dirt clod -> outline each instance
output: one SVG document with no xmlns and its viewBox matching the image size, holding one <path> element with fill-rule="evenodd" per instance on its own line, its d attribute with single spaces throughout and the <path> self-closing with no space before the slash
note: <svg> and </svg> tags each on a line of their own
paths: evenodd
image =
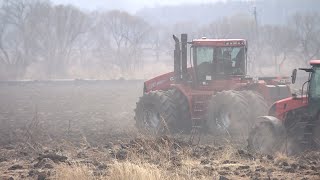
<svg viewBox="0 0 320 180">
<path fill-rule="evenodd" d="M 210 164 L 210 160 L 208 159 L 203 159 L 205 160 L 201 160 L 200 164 L 204 165 L 209 164 Z"/>
<path fill-rule="evenodd" d="M 108 168 L 109 167 L 105 164 L 100 164 L 100 166 L 99 164 L 97 168 L 100 170 L 104 170 Z"/>
<path fill-rule="evenodd" d="M 220 176 L 219 179 L 220 180 L 230 180 L 224 176 Z"/>
<path fill-rule="evenodd" d="M 7 161 L 7 158 L 3 157 L 0 157 L 0 163 L 3 162 Z"/>
<path fill-rule="evenodd" d="M 283 168 L 283 169 L 285 172 L 294 173 L 295 171 L 296 170 L 292 167 L 290 166 L 286 166 L 284 167 Z"/>
<path fill-rule="evenodd" d="M 121 160 L 125 160 L 127 158 L 128 152 L 128 151 L 124 149 L 121 149 L 117 152 L 116 157 L 117 159 Z"/>
<path fill-rule="evenodd" d="M 38 162 L 35 164 L 34 165 L 35 168 L 41 168 L 52 169 L 54 168 L 54 164 L 56 163 L 52 162 L 54 161 L 48 158 L 44 158 L 42 159 Z"/>
<path fill-rule="evenodd" d="M 65 162 L 68 158 L 65 156 L 60 155 L 52 153 L 48 154 L 40 155 L 37 159 L 40 161 L 45 158 L 50 159 L 54 162 L 56 163 L 61 162 Z"/>
<path fill-rule="evenodd" d="M 268 160 L 274 160 L 274 157 L 270 155 L 268 155 L 266 156 Z"/>
<path fill-rule="evenodd" d="M 14 170 L 23 169 L 23 166 L 16 164 L 18 165 L 14 165 L 8 168 L 8 170 Z"/>
<path fill-rule="evenodd" d="M 38 175 L 37 180 L 46 180 L 47 179 L 47 175 L 46 172 L 39 172 Z"/>
<path fill-rule="evenodd" d="M 221 163 L 223 164 L 236 164 L 238 162 L 234 161 L 226 160 Z"/>
<path fill-rule="evenodd" d="M 104 147 L 107 149 L 113 149 L 114 145 L 112 142 L 108 142 L 110 143 L 107 143 Z"/>
</svg>

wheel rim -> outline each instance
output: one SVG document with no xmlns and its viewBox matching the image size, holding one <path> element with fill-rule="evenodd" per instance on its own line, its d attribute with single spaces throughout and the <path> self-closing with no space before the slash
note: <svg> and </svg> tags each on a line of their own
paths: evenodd
<svg viewBox="0 0 320 180">
<path fill-rule="evenodd" d="M 160 113 L 155 111 L 152 109 L 147 109 L 144 111 L 143 118 L 144 125 L 147 130 L 148 131 L 153 134 L 158 134 L 159 132 L 159 126 L 161 121 L 160 117 Z"/>
<path fill-rule="evenodd" d="M 258 131 L 256 135 L 254 136 L 253 141 L 253 146 L 255 150 L 262 151 L 265 147 L 262 146 L 265 145 L 266 147 L 266 140 L 265 142 L 266 138 L 267 132 L 264 127 L 262 130 Z"/>
<path fill-rule="evenodd" d="M 245 126 L 245 124 L 246 122 L 241 121 L 241 118 L 237 119 L 239 116 L 235 115 L 238 113 L 234 112 L 231 112 L 223 109 L 218 112 L 216 117 L 215 120 L 216 125 L 218 129 L 226 133 L 228 134 L 226 135 L 233 136 L 234 134 L 234 132 L 238 136 L 245 139 L 247 138 L 248 130 L 247 126 Z"/>
<path fill-rule="evenodd" d="M 259 152 L 262 153 L 272 153 L 274 145 L 275 145 L 274 138 L 272 131 L 269 127 L 262 127 L 264 128 L 259 128 L 256 132 L 256 133 L 253 138 L 252 142 L 252 146 L 254 150 Z"/>
<path fill-rule="evenodd" d="M 229 131 L 231 129 L 236 129 L 241 131 L 242 134 L 244 130 L 248 131 L 248 126 L 244 123 L 248 123 L 245 121 L 244 122 L 243 115 L 237 109 L 231 110 L 230 111 L 227 105 L 223 105 L 217 110 L 214 116 L 215 123 L 218 128 L 219 129 L 225 131 L 229 134 L 228 130 Z"/>
<path fill-rule="evenodd" d="M 220 111 L 218 114 L 217 118 L 216 119 L 216 123 L 218 128 L 224 130 L 228 130 L 226 129 L 230 126 L 231 120 L 231 113 L 229 112 L 224 111 Z"/>
</svg>

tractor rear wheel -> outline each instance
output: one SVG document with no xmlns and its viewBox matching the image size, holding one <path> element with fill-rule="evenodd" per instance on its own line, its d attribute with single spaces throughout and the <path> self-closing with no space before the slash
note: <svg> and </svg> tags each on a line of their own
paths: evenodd
<svg viewBox="0 0 320 180">
<path fill-rule="evenodd" d="M 246 99 L 248 103 L 249 112 L 250 116 L 249 122 L 251 126 L 251 128 L 254 124 L 257 117 L 263 116 L 267 115 L 268 111 L 268 106 L 265 100 L 261 95 L 254 91 L 246 90 L 245 91 L 241 91 L 241 93 Z"/>
<path fill-rule="evenodd" d="M 285 128 L 282 124 L 277 118 L 270 116 L 263 116 L 257 118 L 255 125 L 252 129 L 249 135 L 248 142 L 248 149 L 251 151 L 260 153 L 265 154 L 272 154 L 276 152 L 280 151 L 285 147 L 283 147 L 285 140 L 285 135 L 286 133 Z"/>
<path fill-rule="evenodd" d="M 213 96 L 209 102 L 207 118 L 207 122 L 209 131 L 217 135 L 226 134 L 230 136 L 242 136 L 246 139 L 249 131 L 249 127 L 248 120 L 250 118 L 249 113 L 248 104 L 244 96 L 238 91 L 228 90 L 230 91 L 225 91 L 219 92 Z"/>
<path fill-rule="evenodd" d="M 160 136 L 164 134 L 170 133 L 174 130 L 173 125 L 176 121 L 177 118 L 175 113 L 177 109 L 175 104 L 168 91 L 154 91 L 143 95 L 136 104 L 135 115 L 136 126 L 138 130 L 144 134 L 155 136 Z"/>
</svg>

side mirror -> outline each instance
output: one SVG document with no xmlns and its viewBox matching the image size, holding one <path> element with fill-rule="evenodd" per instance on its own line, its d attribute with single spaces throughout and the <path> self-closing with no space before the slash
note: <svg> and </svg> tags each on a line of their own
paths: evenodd
<svg viewBox="0 0 320 180">
<path fill-rule="evenodd" d="M 296 81 L 297 69 L 294 69 L 292 72 L 291 79 L 293 85 Z"/>
</svg>

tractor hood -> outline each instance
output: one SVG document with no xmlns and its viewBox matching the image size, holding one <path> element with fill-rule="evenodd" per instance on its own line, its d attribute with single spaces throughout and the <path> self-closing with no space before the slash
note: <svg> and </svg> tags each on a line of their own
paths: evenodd
<svg viewBox="0 0 320 180">
<path fill-rule="evenodd" d="M 291 97 L 280 100 L 274 103 L 271 107 L 269 111 L 269 115 L 272 116 L 274 116 L 281 120 L 284 120 L 287 112 L 307 106 L 308 102 L 306 95 L 301 97 Z"/>
</svg>

